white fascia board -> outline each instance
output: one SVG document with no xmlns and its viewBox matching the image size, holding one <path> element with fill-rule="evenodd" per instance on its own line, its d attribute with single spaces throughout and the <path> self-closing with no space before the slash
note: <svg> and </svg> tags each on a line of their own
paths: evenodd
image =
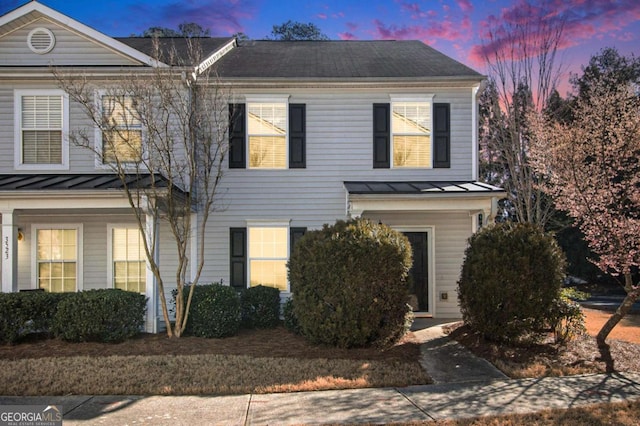
<svg viewBox="0 0 640 426">
<path fill-rule="evenodd" d="M 376 211 L 399 212 L 441 212 L 462 211 L 466 212 L 473 211 L 490 211 L 492 206 L 492 196 L 479 197 L 459 197 L 435 198 L 431 197 L 425 198 L 409 198 L 405 197 L 400 199 L 396 198 L 350 198 L 350 211 L 356 211 L 369 212 Z"/>
<path fill-rule="evenodd" d="M 0 209 L 44 209 L 51 210 L 105 208 L 131 208 L 128 200 L 121 191 L 84 191 L 71 194 L 67 191 L 9 191 L 0 195 Z"/>
<path fill-rule="evenodd" d="M 194 78 L 201 74 L 209 68 L 226 54 L 238 45 L 235 36 L 226 44 L 200 63 L 196 68 L 195 66 Z"/>
<path fill-rule="evenodd" d="M 0 26 L 4 25 L 30 13 L 35 11 L 39 12 L 55 21 L 96 41 L 124 55 L 151 66 L 163 67 L 167 67 L 168 65 L 159 61 L 108 36 L 69 17 L 36 1 L 32 1 L 0 17 Z"/>
</svg>

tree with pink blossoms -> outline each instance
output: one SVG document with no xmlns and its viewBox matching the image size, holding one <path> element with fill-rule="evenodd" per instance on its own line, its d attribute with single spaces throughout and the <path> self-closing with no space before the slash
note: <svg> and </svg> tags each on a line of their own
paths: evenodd
<svg viewBox="0 0 640 426">
<path fill-rule="evenodd" d="M 640 264 L 640 100 L 634 84 L 626 83 L 613 86 L 601 80 L 593 82 L 587 95 L 576 98 L 573 110 L 573 120 L 566 123 L 561 123 L 539 114 L 532 119 L 533 141 L 531 148 L 532 165 L 544 178 L 541 186 L 554 198 L 557 207 L 568 212 L 577 222 L 593 252 L 597 254 L 597 259 L 591 259 L 602 271 L 623 277 L 626 296 L 615 312 L 602 327 L 597 336 L 599 347 L 606 347 L 605 340 L 611 331 L 629 311 L 640 295 L 640 284 L 633 279 L 633 272 Z"/>
</svg>

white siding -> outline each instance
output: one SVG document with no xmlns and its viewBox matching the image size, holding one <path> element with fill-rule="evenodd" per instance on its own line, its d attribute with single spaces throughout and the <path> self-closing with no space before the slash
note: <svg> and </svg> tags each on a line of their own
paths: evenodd
<svg viewBox="0 0 640 426">
<path fill-rule="evenodd" d="M 138 65 L 140 64 L 88 38 L 71 31 L 45 18 L 40 18 L 25 26 L 0 38 L 0 56 L 4 65 L 15 66 L 41 66 L 46 67 L 50 65 L 61 66 L 76 65 L 81 66 L 100 65 L 123 66 Z M 27 42 L 29 31 L 41 27 L 51 30 L 55 37 L 55 46 L 52 51 L 46 54 L 38 54 L 31 51 Z"/>
<path fill-rule="evenodd" d="M 68 213 L 70 212 L 33 213 L 22 213 L 17 216 L 17 226 L 24 232 L 24 239 L 18 242 L 18 289 L 33 289 L 32 264 L 32 245 L 35 239 L 31 232 L 31 224 L 43 225 L 52 224 L 83 224 L 82 240 L 83 246 L 83 290 L 106 288 L 111 288 L 111 284 L 107 280 L 108 257 L 107 248 L 108 234 L 107 223 L 136 225 L 133 216 L 127 213 L 117 214 L 105 214 L 93 211 Z M 160 249 L 161 263 L 161 272 L 168 286 L 167 293 L 170 298 L 170 290 L 175 287 L 175 273 L 177 262 L 173 240 L 167 227 L 163 224 L 161 231 Z"/>
<path fill-rule="evenodd" d="M 410 227 L 423 227 L 432 229 L 434 236 L 432 234 L 434 250 L 428 255 L 433 257 L 434 272 L 429 275 L 436 280 L 429 286 L 435 286 L 435 291 L 430 294 L 435 294 L 435 308 L 434 315 L 440 318 L 461 318 L 457 298 L 457 282 L 460 276 L 461 266 L 463 262 L 468 239 L 472 233 L 472 217 L 467 213 L 445 212 L 447 213 L 373 213 L 363 215 L 374 220 L 380 220 L 394 228 Z M 448 300 L 440 300 L 440 293 L 445 291 L 448 295 Z"/>
<path fill-rule="evenodd" d="M 434 101 L 451 103 L 451 169 L 373 169 L 373 149 L 372 136 L 373 118 L 372 103 L 390 102 L 389 94 L 408 93 L 415 95 L 415 90 L 373 91 L 369 92 L 344 90 L 331 92 L 292 92 L 289 103 L 306 103 L 307 169 L 273 170 L 226 169 L 221 185 L 219 211 L 212 216 L 207 234 L 206 247 L 207 263 L 204 276 L 209 280 L 229 279 L 229 227 L 246 227 L 246 220 L 289 220 L 292 227 L 320 228 L 323 224 L 346 218 L 346 193 L 342 182 L 355 180 L 382 181 L 450 180 L 471 180 L 472 142 L 471 112 L 472 108 L 472 89 L 425 89 L 423 93 L 434 94 Z M 468 233 L 471 227 L 471 219 L 467 216 L 462 232 Z"/>
</svg>

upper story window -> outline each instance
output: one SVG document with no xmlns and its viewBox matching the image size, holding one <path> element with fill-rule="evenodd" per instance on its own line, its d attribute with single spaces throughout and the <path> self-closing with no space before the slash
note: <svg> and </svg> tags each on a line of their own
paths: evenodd
<svg viewBox="0 0 640 426">
<path fill-rule="evenodd" d="M 101 136 L 102 142 L 101 151 L 103 164 L 114 163 L 131 163 L 140 161 L 142 150 L 142 128 L 140 120 L 135 107 L 135 102 L 131 97 L 123 96 L 104 95 L 101 99 L 103 122 L 104 127 Z"/>
<path fill-rule="evenodd" d="M 234 169 L 278 170 L 287 169 L 306 169 L 306 105 L 289 103 L 289 96 L 267 95 L 246 95 L 247 104 L 241 103 L 229 104 L 229 168 Z"/>
<path fill-rule="evenodd" d="M 431 157 L 432 146 L 431 141 L 431 102 L 397 102 L 392 104 L 391 122 L 392 134 L 393 167 L 420 168 L 424 168 L 431 167 L 432 162 Z"/>
<path fill-rule="evenodd" d="M 373 103 L 373 169 L 406 168 L 451 168 L 451 107 L 449 103 L 434 103 L 432 93 L 419 96 L 410 95 L 390 95 L 391 103 Z"/>
<path fill-rule="evenodd" d="M 15 165 L 17 169 L 64 169 L 68 168 L 67 160 L 68 154 L 67 142 L 65 141 L 68 127 L 68 97 L 60 90 L 25 90 L 23 91 L 15 91 L 14 101 L 15 105 L 16 130 Z"/>
<path fill-rule="evenodd" d="M 287 167 L 287 103 L 248 103 L 247 106 L 249 161 L 249 168 L 264 169 L 283 169 Z"/>
</svg>

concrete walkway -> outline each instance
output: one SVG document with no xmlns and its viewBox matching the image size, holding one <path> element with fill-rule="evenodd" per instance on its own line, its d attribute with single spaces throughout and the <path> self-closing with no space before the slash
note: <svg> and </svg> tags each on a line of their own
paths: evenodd
<svg viewBox="0 0 640 426">
<path fill-rule="evenodd" d="M 59 405 L 63 407 L 65 425 L 243 425 L 272 425 L 385 423 L 436 420 L 539 411 L 552 408 L 566 408 L 604 402 L 615 402 L 640 399 L 640 373 L 627 374 L 574 376 L 570 377 L 427 385 L 393 389 L 392 388 L 215 397 L 183 396 L 79 396 L 57 397 L 0 397 L 0 405 L 28 404 Z"/>
<path fill-rule="evenodd" d="M 598 403 L 640 400 L 640 373 L 631 373 L 608 375 L 600 374 L 555 378 L 510 380 L 489 363 L 474 356 L 464 348 L 444 335 L 441 324 L 431 319 L 417 319 L 414 325 L 414 333 L 422 345 L 421 363 L 436 384 L 398 388 L 367 389 L 212 397 L 204 396 L 72 396 L 50 397 L 0 397 L 0 405 L 21 405 L 30 404 L 63 406 L 64 425 L 269 425 L 393 423 L 463 418 L 501 414 L 534 412 L 552 408 L 566 408 Z"/>
</svg>

